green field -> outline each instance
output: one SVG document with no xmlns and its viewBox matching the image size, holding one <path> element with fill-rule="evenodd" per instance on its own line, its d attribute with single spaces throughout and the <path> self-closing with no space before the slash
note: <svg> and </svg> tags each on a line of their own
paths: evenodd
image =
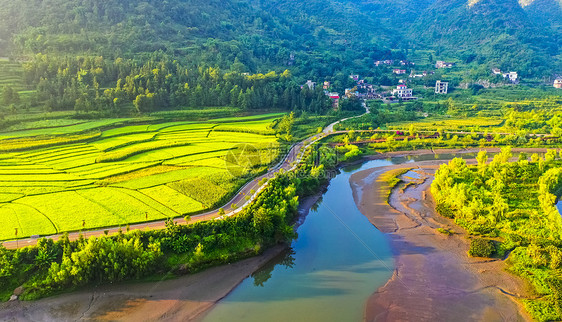
<svg viewBox="0 0 562 322">
<path fill-rule="evenodd" d="M 12 62 L 6 59 L 0 58 L 0 90 L 5 86 L 10 86 L 18 91 L 24 91 L 26 88 L 23 83 L 23 75 L 24 71 L 22 66 L 18 63 Z"/>
<path fill-rule="evenodd" d="M 391 130 L 403 130 L 408 129 L 412 124 L 416 130 L 425 131 L 436 131 L 445 129 L 451 131 L 466 131 L 477 130 L 493 132 L 501 132 L 502 129 L 499 127 L 503 121 L 501 118 L 473 117 L 461 118 L 441 116 L 443 117 L 434 117 L 423 119 L 417 121 L 397 122 L 388 124 L 387 128 Z"/>
<path fill-rule="evenodd" d="M 270 125 L 280 114 L 218 119 L 203 122 L 179 121 L 130 125 L 125 119 L 111 119 L 91 121 L 63 120 L 28 121 L 0 134 L 0 240 L 14 239 L 17 227 L 17 238 L 40 235 L 129 224 L 192 214 L 216 207 L 226 200 L 247 180 L 247 176 L 260 173 L 277 160 L 279 144 Z M 259 161 L 252 168 L 241 168 L 226 160 L 226 154 L 240 152 L 244 144 L 252 144 Z"/>
</svg>

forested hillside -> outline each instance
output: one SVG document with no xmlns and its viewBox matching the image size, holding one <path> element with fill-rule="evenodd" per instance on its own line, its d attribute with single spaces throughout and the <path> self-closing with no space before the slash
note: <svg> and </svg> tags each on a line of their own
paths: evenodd
<svg viewBox="0 0 562 322">
<path fill-rule="evenodd" d="M 560 52 L 562 40 L 559 27 L 562 8 L 558 0 L 537 0 L 520 5 L 517 0 L 361 0 L 262 1 L 234 0 L 103 1 L 97 0 L 0 0 L 0 57 L 6 56 L 23 63 L 24 80 L 14 79 L 14 83 L 24 84 L 26 89 L 38 89 L 29 104 L 51 110 L 64 110 L 116 112 L 133 105 L 140 111 L 153 109 L 138 107 L 144 105 L 165 108 L 229 105 L 252 108 L 299 109 L 313 101 L 306 109 L 315 112 L 326 111 L 327 104 L 316 94 L 302 93 L 299 88 L 307 79 L 331 81 L 337 91 L 352 85 L 347 75 L 354 73 L 373 78 L 373 82 L 388 86 L 386 70 L 373 68 L 373 61 L 389 59 L 409 59 L 414 50 L 430 52 L 423 68 L 428 68 L 436 60 L 455 59 L 469 69 L 480 69 L 482 76 L 488 76 L 491 67 L 518 71 L 524 78 L 551 76 L 561 73 Z M 255 81 L 266 78 L 269 85 L 267 90 Z M 276 77 L 263 77 L 273 71 Z M 127 95 L 120 95 L 125 85 Z M 287 71 L 284 78 L 276 78 Z"/>
<path fill-rule="evenodd" d="M 534 0 L 523 8 L 516 0 L 405 0 L 395 1 L 383 0 L 273 1 L 212 1 L 189 0 L 150 1 L 47 0 L 17 1 L 0 0 L 0 56 L 11 54 L 24 56 L 42 53 L 102 55 L 107 58 L 125 57 L 162 50 L 169 54 L 188 60 L 191 66 L 209 65 L 229 68 L 236 58 L 241 63 L 238 67 L 247 72 L 262 72 L 283 66 L 290 66 L 297 71 L 293 74 L 312 76 L 332 76 L 337 70 L 354 68 L 367 70 L 373 59 L 392 58 L 389 49 L 432 48 L 470 62 L 499 64 L 506 68 L 527 69 L 529 74 L 544 73 L 552 64 L 548 58 L 558 53 L 562 42 L 559 31 L 562 11 L 559 0 Z"/>
<path fill-rule="evenodd" d="M 529 14 L 524 10 L 517 0 L 480 0 L 476 1 L 456 0 L 436 0 L 417 20 L 410 30 L 410 36 L 420 40 L 425 45 L 436 49 L 439 55 L 443 55 L 455 57 L 466 63 L 486 64 L 504 69 L 511 69 L 520 71 L 524 76 L 545 75 L 560 67 L 560 61 L 555 61 L 553 57 L 559 54 L 562 43 L 562 37 L 538 12 L 531 12 L 531 7 L 543 6 L 541 10 L 550 12 L 553 16 L 560 11 L 560 5 L 554 1 L 550 3 L 546 0 L 542 0 L 529 6 Z M 542 25 L 537 24 L 537 20 L 542 20 Z"/>
<path fill-rule="evenodd" d="M 381 55 L 381 32 L 373 29 L 374 25 L 368 15 L 363 14 L 349 2 L 343 9 L 340 4 L 322 1 L 299 6 L 297 1 L 253 3 L 249 1 L 202 1 L 198 0 L 140 1 L 55 0 L 37 1 L 13 1 L 1 0 L 0 5 L 0 38 L 3 45 L 0 55 L 12 54 L 25 57 L 36 53 L 101 55 L 107 58 L 139 58 L 138 53 L 150 53 L 161 50 L 179 59 L 183 59 L 192 66 L 208 65 L 229 68 L 236 59 L 239 63 L 237 68 L 244 72 L 254 72 L 289 66 L 300 69 L 304 75 L 311 69 L 320 69 L 318 65 L 341 68 L 346 64 L 360 58 Z"/>
<path fill-rule="evenodd" d="M 559 36 L 562 31 L 562 1 L 558 0 L 534 0 L 533 2 L 523 8 L 528 12 L 530 18 L 534 20 L 539 25 L 548 27 L 549 25 L 556 31 Z"/>
</svg>

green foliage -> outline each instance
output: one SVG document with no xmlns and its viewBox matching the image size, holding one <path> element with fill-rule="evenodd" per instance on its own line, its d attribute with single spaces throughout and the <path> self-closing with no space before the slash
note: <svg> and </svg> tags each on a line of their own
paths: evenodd
<svg viewBox="0 0 562 322">
<path fill-rule="evenodd" d="M 17 104 L 20 102 L 20 98 L 18 92 L 16 91 L 11 87 L 4 87 L 2 91 L 2 101 L 5 106 L 7 106 L 13 104 Z"/>
<path fill-rule="evenodd" d="M 560 240 L 560 232 L 562 228 L 562 219 L 555 205 L 556 200 L 561 191 L 562 183 L 562 169 L 560 161 L 556 161 L 557 153 L 553 150 L 548 151 L 546 160 L 537 156 L 530 162 L 525 158 L 515 162 L 509 162 L 512 156 L 511 148 L 505 148 L 486 165 L 486 153 L 480 152 L 478 165 L 468 166 L 463 159 L 453 159 L 447 164 L 441 165 L 430 188 L 437 204 L 436 208 L 439 213 L 450 218 L 473 234 L 497 238 L 497 242 L 481 237 L 476 237 L 471 240 L 469 256 L 489 257 L 495 254 L 501 256 L 511 250 L 508 260 L 509 270 L 529 280 L 541 298 L 526 301 L 526 307 L 536 320 L 559 320 L 562 306 L 558 293 L 562 278 L 559 273 L 562 263 L 562 244 Z"/>
<path fill-rule="evenodd" d="M 137 279 L 169 271 L 180 273 L 194 272 L 203 268 L 229 262 L 256 254 L 263 248 L 294 238 L 293 224 L 297 211 L 299 196 L 315 190 L 324 182 L 322 168 L 311 166 L 308 158 L 295 172 L 279 174 L 273 178 L 254 201 L 237 215 L 218 220 L 179 225 L 168 219 L 165 230 L 135 231 L 109 236 L 82 238 L 71 242 L 66 235 L 56 242 L 42 238 L 37 245 L 15 250 L 7 250 L 0 246 L 0 293 L 12 291 L 14 286 L 23 285 L 25 289 L 22 299 L 32 299 L 87 285 L 95 285 L 126 280 Z"/>
<path fill-rule="evenodd" d="M 452 0 L 447 2 L 439 1 L 435 2 L 419 15 L 409 31 L 413 39 L 417 39 L 428 47 L 436 49 L 439 54 L 436 60 L 447 60 L 439 57 L 456 57 L 458 63 L 469 64 L 487 64 L 480 76 L 490 76 L 490 68 L 496 67 L 505 70 L 519 70 L 523 76 L 549 74 L 551 68 L 555 69 L 560 68 L 560 61 L 554 57 L 559 51 L 561 44 L 558 30 L 544 20 L 542 27 L 531 22 L 544 14 L 535 15 L 532 11 L 526 12 L 516 0 L 498 1 L 483 0 L 479 1 L 467 1 L 473 5 L 468 5 L 466 0 Z M 560 12 L 559 4 L 552 0 L 549 11 Z M 538 42 L 541 46 L 537 47 Z"/>
<path fill-rule="evenodd" d="M 495 247 L 494 244 L 491 240 L 483 238 L 475 238 L 471 240 L 468 255 L 474 257 L 491 257 L 495 251 Z"/>
<path fill-rule="evenodd" d="M 280 110 L 303 110 L 314 113 L 323 113 L 331 107 L 331 102 L 319 86 L 315 91 L 306 86 L 301 89 L 288 73 L 279 74 L 274 71 L 264 74 L 260 73 L 249 75 L 245 73 L 212 67 L 204 68 L 192 67 L 188 63 L 182 64 L 169 55 L 161 53 L 154 53 L 140 65 L 129 59 L 106 59 L 102 57 L 91 57 L 61 58 L 55 55 L 44 55 L 38 54 L 25 70 L 30 83 L 37 86 L 38 99 L 52 110 L 74 110 L 81 115 L 122 115 L 130 114 L 130 106 L 133 105 L 137 113 L 146 113 L 166 110 L 173 107 L 187 106 L 200 108 L 205 107 L 231 106 L 247 110 L 275 109 Z M 59 66 L 56 69 L 49 66 Z M 101 86 L 108 89 L 101 90 Z"/>
<path fill-rule="evenodd" d="M 437 231 L 445 235 L 449 236 L 451 235 L 455 233 L 452 230 L 443 228 L 437 228 Z"/>
</svg>

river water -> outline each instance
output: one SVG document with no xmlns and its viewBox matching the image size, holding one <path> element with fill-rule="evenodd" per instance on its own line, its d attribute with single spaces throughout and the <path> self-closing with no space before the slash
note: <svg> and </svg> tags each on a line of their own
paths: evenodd
<svg viewBox="0 0 562 322">
<path fill-rule="evenodd" d="M 454 155 L 424 155 L 415 157 L 368 161 L 360 165 L 345 168 L 334 178 L 320 201 L 313 207 L 303 223 L 298 229 L 298 238 L 292 242 L 291 249 L 278 257 L 246 279 L 206 315 L 203 321 L 359 321 L 363 320 L 365 303 L 369 296 L 386 283 L 392 275 L 394 268 L 393 256 L 386 236 L 374 227 L 359 211 L 353 199 L 349 178 L 353 173 L 371 168 L 423 160 L 448 159 Z M 464 158 L 475 158 L 473 153 Z"/>
</svg>

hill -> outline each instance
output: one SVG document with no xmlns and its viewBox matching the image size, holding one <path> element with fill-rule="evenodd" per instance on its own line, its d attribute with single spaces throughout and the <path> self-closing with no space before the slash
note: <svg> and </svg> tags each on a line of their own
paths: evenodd
<svg viewBox="0 0 562 322">
<path fill-rule="evenodd" d="M 535 23 L 539 24 L 539 25 L 552 28 L 559 36 L 562 31 L 562 1 L 558 0 L 535 0 L 530 3 L 524 7 L 525 11 L 528 13 L 529 17 L 533 19 Z"/>
<path fill-rule="evenodd" d="M 373 19 L 350 2 L 324 1 L 313 1 L 302 4 L 296 1 L 263 1 L 258 3 L 251 1 L 187 0 L 149 1 L 48 0 L 14 1 L 0 0 L 0 56 L 9 54 L 22 57 L 29 57 L 39 53 L 70 55 L 99 55 L 113 59 L 119 57 L 140 59 L 139 54 L 162 51 L 195 66 L 207 65 L 228 68 L 237 60 L 240 71 L 255 72 L 286 67 L 297 68 L 297 74 L 309 74 L 314 71 L 316 77 L 331 73 L 322 73 L 323 66 L 316 66 L 316 62 L 339 69 L 351 62 L 382 53 L 392 32 L 387 30 L 381 31 Z"/>
<path fill-rule="evenodd" d="M 480 0 L 476 1 L 456 0 L 437 0 L 430 5 L 418 18 L 409 30 L 409 37 L 428 47 L 434 47 L 439 54 L 445 54 L 449 56 L 456 56 L 466 63 L 486 64 L 504 69 L 511 69 L 518 70 L 525 76 L 547 74 L 560 67 L 560 61 L 553 61 L 552 57 L 558 54 L 562 45 L 560 34 L 549 24 L 541 27 L 522 7 L 517 0 Z"/>
<path fill-rule="evenodd" d="M 304 106 L 302 98 L 317 94 L 299 93 L 301 85 L 308 79 L 331 81 L 338 90 L 351 86 L 348 75 L 353 73 L 372 78 L 374 83 L 387 78 L 390 71 L 383 68 L 373 69 L 373 61 L 387 59 L 413 59 L 430 64 L 435 60 L 451 58 L 463 62 L 463 68 L 478 69 L 480 74 L 488 74 L 491 67 L 517 71 L 525 78 L 548 76 L 562 72 L 559 54 L 562 46 L 559 0 L 537 0 L 520 3 L 516 0 L 311 0 L 307 1 L 191 0 L 144 1 L 90 0 L 0 0 L 0 57 L 7 56 L 26 62 L 21 83 L 25 89 L 38 89 L 33 104 L 53 109 L 88 111 L 99 110 L 129 111 L 138 96 L 142 103 L 146 96 L 155 100 L 150 104 L 161 108 L 215 106 L 229 102 L 236 107 L 264 105 L 248 97 L 268 97 L 270 92 L 283 96 L 285 103 L 274 97 L 269 107 Z M 273 70 L 277 76 L 264 78 L 273 83 L 266 85 L 255 83 Z M 240 76 L 247 73 L 259 75 L 246 81 Z"/>
</svg>

